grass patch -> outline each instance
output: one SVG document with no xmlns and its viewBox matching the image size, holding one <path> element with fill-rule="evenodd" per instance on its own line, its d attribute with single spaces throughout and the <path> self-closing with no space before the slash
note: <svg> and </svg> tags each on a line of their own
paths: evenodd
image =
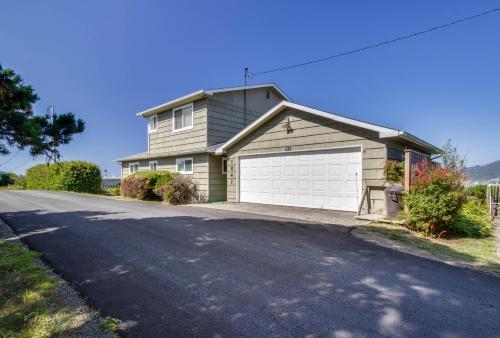
<svg viewBox="0 0 500 338">
<path fill-rule="evenodd" d="M 103 322 L 100 325 L 103 330 L 110 331 L 116 331 L 118 328 L 118 321 L 115 319 L 109 316 L 107 316 Z"/>
<path fill-rule="evenodd" d="M 467 265 L 471 267 L 500 275 L 500 258 L 496 256 L 496 244 L 494 236 L 483 238 L 475 238 L 453 237 L 446 239 L 436 239 L 424 237 L 417 233 L 396 225 L 378 224 L 371 224 L 361 227 L 361 229 L 380 235 L 384 238 L 399 244 L 403 244 L 406 248 L 425 252 L 430 254 L 439 260 L 456 262 Z"/>
<path fill-rule="evenodd" d="M 68 328 L 71 318 L 70 310 L 65 307 L 57 292 L 57 284 L 55 279 L 49 275 L 45 267 L 38 262 L 39 254 L 28 249 L 25 245 L 17 243 L 10 243 L 0 240 L 0 337 L 40 337 L 69 336 L 64 333 Z"/>
</svg>

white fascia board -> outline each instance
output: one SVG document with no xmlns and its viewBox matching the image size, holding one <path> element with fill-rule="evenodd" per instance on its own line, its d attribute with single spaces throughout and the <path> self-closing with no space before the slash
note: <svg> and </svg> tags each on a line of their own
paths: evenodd
<svg viewBox="0 0 500 338">
<path fill-rule="evenodd" d="M 206 94 L 212 95 L 218 93 L 233 91 L 246 90 L 247 90 L 270 87 L 273 88 L 279 93 L 288 101 L 292 101 L 276 84 L 272 83 L 267 83 L 269 84 L 262 84 L 234 87 L 217 89 L 205 90 Z"/>
<path fill-rule="evenodd" d="M 175 99 L 162 104 L 143 111 L 136 114 L 137 116 L 146 117 L 150 115 L 155 114 L 163 110 L 169 109 L 188 102 L 189 101 L 193 101 L 200 98 L 218 93 L 234 91 L 243 90 L 247 90 L 261 88 L 267 88 L 265 87 L 273 88 L 283 96 L 286 100 L 291 101 L 291 100 L 277 85 L 270 83 L 272 84 L 264 84 L 245 86 L 224 88 L 216 89 L 204 90 L 200 90 Z"/>
<path fill-rule="evenodd" d="M 159 111 L 171 108 L 181 104 L 188 100 L 194 100 L 198 98 L 198 97 L 202 97 L 209 94 L 203 90 L 199 90 L 199 91 L 194 92 L 176 99 L 167 102 L 149 109 L 143 111 L 136 114 L 138 116 L 145 117 L 152 114 L 158 113 Z"/>
<path fill-rule="evenodd" d="M 262 116 L 233 137 L 217 149 L 215 153 L 218 154 L 223 154 L 227 148 L 256 129 L 262 124 L 285 109 L 290 108 L 306 112 L 332 120 L 343 123 L 378 132 L 380 137 L 394 137 L 399 135 L 399 131 L 393 129 L 380 126 L 348 118 L 301 105 L 286 101 L 282 101 Z"/>
<path fill-rule="evenodd" d="M 443 150 L 411 134 L 404 131 L 400 131 L 398 137 L 402 138 L 406 140 L 416 144 L 431 151 L 432 154 L 441 154 Z"/>
</svg>

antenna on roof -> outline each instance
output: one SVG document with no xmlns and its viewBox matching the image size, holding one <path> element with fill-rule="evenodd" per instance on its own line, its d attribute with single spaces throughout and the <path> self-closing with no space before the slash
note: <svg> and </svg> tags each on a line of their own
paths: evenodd
<svg viewBox="0 0 500 338">
<path fill-rule="evenodd" d="M 252 74 L 246 66 L 244 69 L 244 85 L 247 86 L 247 80 L 249 80 L 252 76 Z"/>
</svg>

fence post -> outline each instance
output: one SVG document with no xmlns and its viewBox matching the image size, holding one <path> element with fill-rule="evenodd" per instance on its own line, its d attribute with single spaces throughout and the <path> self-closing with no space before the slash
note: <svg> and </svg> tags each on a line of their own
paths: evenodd
<svg viewBox="0 0 500 338">
<path fill-rule="evenodd" d="M 409 149 L 405 149 L 404 152 L 404 180 L 404 189 L 407 193 L 408 192 L 410 191 L 411 179 L 411 169 L 412 155 L 412 151 Z"/>
</svg>

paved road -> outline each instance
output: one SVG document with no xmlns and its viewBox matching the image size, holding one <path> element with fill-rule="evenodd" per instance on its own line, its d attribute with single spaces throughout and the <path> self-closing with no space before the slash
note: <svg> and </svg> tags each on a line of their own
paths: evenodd
<svg viewBox="0 0 500 338">
<path fill-rule="evenodd" d="M 267 337 L 274 336 L 351 337 L 387 336 L 393 337 L 500 337 L 500 279 L 378 247 L 353 237 L 342 227 L 331 228 L 270 217 L 192 207 L 170 207 L 162 205 L 120 201 L 98 197 L 39 191 L 2 191 L 0 195 L 0 214 L 31 247 L 44 253 L 45 259 L 86 297 L 91 305 L 108 315 L 124 320 L 128 325 L 127 336 L 142 337 L 227 336 Z"/>
</svg>

